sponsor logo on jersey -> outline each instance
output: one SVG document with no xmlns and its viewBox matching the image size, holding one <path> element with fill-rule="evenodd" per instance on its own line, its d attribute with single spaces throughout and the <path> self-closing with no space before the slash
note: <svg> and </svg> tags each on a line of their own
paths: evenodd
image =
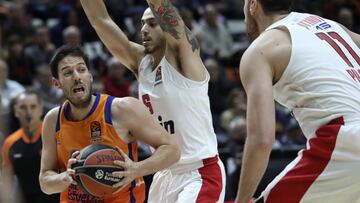
<svg viewBox="0 0 360 203">
<path fill-rule="evenodd" d="M 90 128 L 90 133 L 92 141 L 93 142 L 99 142 L 103 140 L 101 137 L 101 125 L 99 121 L 93 121 L 92 123 L 91 121 Z"/>
<path fill-rule="evenodd" d="M 162 69 L 161 71 L 162 67 L 160 65 L 156 70 L 155 78 L 155 82 L 154 86 L 155 86 L 162 83 Z"/>
<path fill-rule="evenodd" d="M 161 117 L 160 114 L 157 118 L 159 123 L 167 132 L 171 134 L 175 134 L 175 124 L 173 120 L 169 120 L 163 121 L 162 115 Z"/>
</svg>

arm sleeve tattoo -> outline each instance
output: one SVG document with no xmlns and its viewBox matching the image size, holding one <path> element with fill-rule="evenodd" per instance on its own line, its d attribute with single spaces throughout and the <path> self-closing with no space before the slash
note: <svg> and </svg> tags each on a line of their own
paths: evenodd
<svg viewBox="0 0 360 203">
<path fill-rule="evenodd" d="M 161 5 L 157 8 L 159 9 L 155 9 L 155 5 L 151 3 L 149 3 L 149 5 L 156 19 L 163 31 L 168 33 L 173 37 L 179 41 L 181 33 L 177 30 L 177 26 L 178 26 L 181 19 L 176 9 L 171 3 L 169 0 L 161 0 Z M 197 40 L 192 34 L 190 30 L 184 25 L 185 33 L 187 40 L 192 47 L 192 51 L 194 52 L 196 50 L 200 48 L 199 44 Z"/>
<path fill-rule="evenodd" d="M 176 39 L 180 39 L 180 33 L 176 30 L 176 26 L 178 26 L 181 19 L 175 8 L 169 1 L 170 0 L 162 0 L 161 4 L 156 11 L 155 7 L 156 6 L 151 3 L 149 5 L 155 17 L 163 31 L 167 32 Z"/>
</svg>

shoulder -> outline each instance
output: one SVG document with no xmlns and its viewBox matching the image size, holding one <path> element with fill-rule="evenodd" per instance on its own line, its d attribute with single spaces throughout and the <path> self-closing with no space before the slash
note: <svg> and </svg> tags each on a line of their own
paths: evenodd
<svg viewBox="0 0 360 203">
<path fill-rule="evenodd" d="M 281 49 L 286 47 L 290 45 L 291 47 L 291 39 L 290 34 L 286 28 L 277 28 L 269 30 L 264 32 L 255 40 L 252 43 L 246 51 L 245 54 L 249 55 L 253 55 L 260 54 L 265 56 L 269 56 L 273 54 L 274 52 L 281 51 Z"/>
<path fill-rule="evenodd" d="M 15 90 L 24 91 L 25 89 L 19 82 L 12 80 L 8 80 L 7 79 L 6 84 L 11 90 L 12 92 L 15 88 Z"/>
<path fill-rule="evenodd" d="M 56 107 L 55 107 L 48 111 L 46 115 L 45 114 L 45 119 L 50 120 L 57 119 L 59 113 L 60 107 L 60 106 Z"/>
<path fill-rule="evenodd" d="M 254 41 L 244 53 L 240 63 L 241 68 L 245 69 L 250 68 L 255 71 L 254 69 L 265 67 L 266 66 L 255 66 L 258 64 L 267 64 L 269 68 L 275 69 L 274 72 L 277 72 L 277 69 L 282 69 L 286 67 L 290 59 L 291 51 L 291 38 L 289 33 L 286 28 L 276 28 L 264 32 Z"/>
<path fill-rule="evenodd" d="M 121 98 L 115 98 L 112 103 L 112 114 L 115 115 L 130 115 L 136 112 L 141 105 L 142 105 L 140 101 L 138 99 L 131 97 L 125 97 Z"/>
<path fill-rule="evenodd" d="M 23 131 L 20 129 L 16 131 L 8 136 L 5 140 L 3 146 L 3 150 L 9 150 L 10 147 L 18 140 L 22 137 L 22 135 Z"/>
<path fill-rule="evenodd" d="M 11 147 L 15 143 L 20 139 L 21 139 L 23 131 L 20 129 L 16 131 L 10 135 L 6 138 L 2 147 L 2 151 L 3 155 L 4 156 L 4 153 L 8 153 Z M 2 157 L 4 158 L 6 157 L 4 157 Z"/>
<path fill-rule="evenodd" d="M 48 111 L 49 112 L 45 115 L 43 125 L 43 129 L 47 129 L 52 128 L 56 129 L 53 127 L 55 126 L 59 116 L 60 105 L 59 107 L 56 107 Z"/>
</svg>

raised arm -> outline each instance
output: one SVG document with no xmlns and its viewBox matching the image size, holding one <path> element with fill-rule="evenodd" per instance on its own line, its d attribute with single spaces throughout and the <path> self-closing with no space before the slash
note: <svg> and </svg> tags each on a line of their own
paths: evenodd
<svg viewBox="0 0 360 203">
<path fill-rule="evenodd" d="M 172 4 L 170 0 L 147 0 L 148 4 L 152 11 L 154 15 L 156 20 L 164 32 L 166 37 L 167 45 L 166 56 L 167 58 L 173 66 L 178 68 L 181 73 L 187 78 L 200 81 L 205 79 L 205 72 L 200 56 L 200 48 L 199 43 L 195 37 L 189 29 L 185 25 L 176 8 Z M 180 67 L 177 67 L 179 62 Z"/>
<path fill-rule="evenodd" d="M 103 0 L 80 0 L 82 6 L 91 24 L 94 28 L 102 41 L 114 56 L 123 64 L 133 72 L 137 75 L 137 72 L 140 61 L 144 54 L 144 47 L 140 45 L 130 41 L 124 33 L 115 23 L 111 18 L 108 13 L 105 6 Z"/>
<path fill-rule="evenodd" d="M 174 137 L 169 134 L 159 124 L 155 122 L 146 108 L 140 101 L 134 98 L 127 97 L 120 99 L 116 99 L 113 104 L 114 109 L 112 113 L 114 119 L 116 119 L 116 122 L 122 126 L 122 128 L 127 129 L 130 135 L 139 140 L 153 147 L 156 151 L 150 157 L 142 161 L 135 163 L 136 165 L 134 173 L 134 178 L 151 174 L 168 167 L 178 161 L 180 157 L 180 150 Z"/>
<path fill-rule="evenodd" d="M 47 194 L 59 193 L 65 190 L 73 181 L 70 175 L 74 173 L 71 170 L 60 173 L 57 172 L 57 156 L 55 134 L 55 128 L 57 116 L 58 108 L 51 110 L 45 117 L 43 125 L 42 136 L 42 144 L 43 144 L 41 160 L 41 165 L 39 177 L 40 186 L 43 192 Z"/>
</svg>

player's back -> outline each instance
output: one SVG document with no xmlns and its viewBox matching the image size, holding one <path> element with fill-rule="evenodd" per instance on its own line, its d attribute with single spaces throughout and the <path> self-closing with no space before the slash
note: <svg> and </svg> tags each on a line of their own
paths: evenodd
<svg viewBox="0 0 360 203">
<path fill-rule="evenodd" d="M 314 15 L 292 12 L 289 16 L 271 25 L 267 30 L 277 27 L 285 26 L 289 31 L 291 38 L 292 51 L 289 63 L 282 76 L 278 82 L 274 85 L 274 95 L 276 100 L 287 107 L 291 109 L 295 117 L 298 121 L 305 135 L 309 138 L 313 136 L 315 131 L 321 126 L 336 118 L 343 116 L 346 123 L 360 122 L 360 50 L 342 27 L 335 22 Z"/>
</svg>

